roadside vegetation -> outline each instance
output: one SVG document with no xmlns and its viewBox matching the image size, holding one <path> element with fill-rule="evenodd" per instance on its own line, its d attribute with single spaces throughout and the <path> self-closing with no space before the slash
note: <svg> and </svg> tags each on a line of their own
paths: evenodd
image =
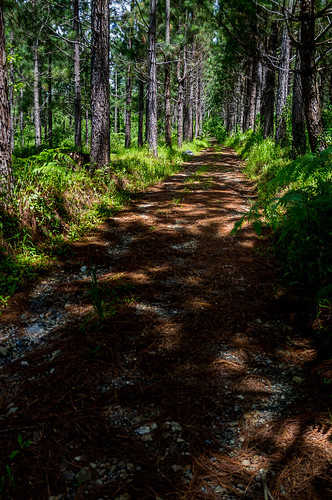
<svg viewBox="0 0 332 500">
<path fill-rule="evenodd" d="M 227 135 L 221 124 L 213 124 L 213 129 L 217 131 L 217 139 L 225 145 L 234 148 L 245 161 L 246 174 L 257 183 L 258 198 L 252 205 L 251 210 L 237 224 L 234 230 L 239 230 L 246 222 L 250 222 L 259 235 L 263 232 L 270 235 L 273 252 L 280 265 L 280 274 L 284 284 L 303 300 L 303 308 L 308 312 L 307 306 L 314 309 L 314 319 L 321 319 L 320 344 L 327 355 L 332 356 L 332 334 L 328 329 L 332 308 L 332 135 L 331 116 L 326 112 L 326 122 L 325 137 L 328 147 L 318 154 L 308 153 L 292 160 L 291 147 L 276 146 L 273 139 L 269 138 L 264 139 L 260 130 Z"/>
<path fill-rule="evenodd" d="M 33 279 L 44 269 L 55 263 L 68 249 L 71 243 L 93 229 L 104 220 L 112 216 L 125 205 L 136 192 L 176 172 L 187 157 L 183 152 L 187 149 L 196 152 L 208 145 L 208 140 L 197 139 L 190 143 L 185 143 L 181 149 L 171 149 L 159 144 L 159 158 L 153 157 L 147 148 L 123 148 L 123 134 L 112 135 L 110 166 L 94 169 L 88 162 L 88 155 L 77 152 L 73 148 L 63 147 L 43 150 L 36 154 L 26 156 L 26 151 L 16 150 L 13 159 L 13 168 L 15 180 L 15 186 L 10 205 L 7 209 L 1 207 L 0 218 L 0 306 L 5 305 L 9 297 L 28 281 Z"/>
</svg>

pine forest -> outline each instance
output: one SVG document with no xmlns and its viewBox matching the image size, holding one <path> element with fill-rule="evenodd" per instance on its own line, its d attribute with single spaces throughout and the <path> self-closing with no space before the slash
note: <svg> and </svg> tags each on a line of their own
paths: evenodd
<svg viewBox="0 0 332 500">
<path fill-rule="evenodd" d="M 0 499 L 97 500 L 173 500 L 182 499 L 325 500 L 331 497 L 332 416 L 332 1 L 323 0 L 0 0 Z"/>
</svg>

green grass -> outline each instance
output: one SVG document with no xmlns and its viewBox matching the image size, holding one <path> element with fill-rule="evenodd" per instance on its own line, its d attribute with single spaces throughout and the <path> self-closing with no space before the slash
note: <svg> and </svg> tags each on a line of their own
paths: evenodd
<svg viewBox="0 0 332 500">
<path fill-rule="evenodd" d="M 53 263 L 70 248 L 70 243 L 93 229 L 104 220 L 111 217 L 125 206 L 134 194 L 178 171 L 182 163 L 187 159 L 183 153 L 188 147 L 195 153 L 209 145 L 207 140 L 201 139 L 183 145 L 180 151 L 175 148 L 170 149 L 160 144 L 158 150 L 159 158 L 154 158 L 146 148 L 136 148 L 124 149 L 123 138 L 118 135 L 112 137 L 110 166 L 92 171 L 89 165 L 83 166 L 73 159 L 75 150 L 67 147 L 44 150 L 31 156 L 24 157 L 23 149 L 12 159 L 15 178 L 15 188 L 9 209 L 2 209 L 0 199 L 0 307 L 7 302 L 9 296 L 22 287 L 27 281 L 35 279 L 38 274 Z"/>
</svg>

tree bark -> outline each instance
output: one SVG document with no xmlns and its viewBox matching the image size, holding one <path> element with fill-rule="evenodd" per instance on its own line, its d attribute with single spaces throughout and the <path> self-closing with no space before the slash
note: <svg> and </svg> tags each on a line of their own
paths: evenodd
<svg viewBox="0 0 332 500">
<path fill-rule="evenodd" d="M 24 146 L 24 121 L 23 102 L 23 88 L 21 88 L 20 91 L 20 112 L 19 116 L 20 134 L 21 146 Z"/>
<path fill-rule="evenodd" d="M 156 18 L 157 0 L 150 0 L 150 11 L 149 32 L 148 51 L 149 55 L 148 66 L 149 79 L 148 102 L 149 100 L 148 109 L 148 113 L 149 117 L 148 122 L 148 134 L 147 141 L 153 156 L 158 156 L 157 131 L 157 83 L 156 60 Z"/>
<path fill-rule="evenodd" d="M 48 101 L 47 110 L 48 132 L 48 143 L 50 148 L 52 148 L 53 144 L 53 123 L 52 102 L 52 54 L 51 51 L 49 55 L 48 74 Z"/>
<path fill-rule="evenodd" d="M 271 62 L 267 57 L 264 61 L 265 73 L 265 78 L 262 96 L 261 109 L 260 111 L 264 138 L 270 137 L 274 137 L 274 120 L 275 98 L 275 90 L 276 72 L 275 68 Z M 271 58 L 275 57 L 277 41 L 277 25 L 275 22 L 272 26 L 272 34 L 268 37 L 266 45 L 266 52 Z"/>
<path fill-rule="evenodd" d="M 299 50 L 297 50 L 296 55 L 295 69 L 294 73 L 293 88 L 292 111 L 292 135 L 293 139 L 292 144 L 292 153 L 293 157 L 306 154 L 306 133 L 305 114 L 301 77 L 300 70 L 301 64 Z"/>
<path fill-rule="evenodd" d="M 184 65 L 183 74 L 181 77 L 181 61 L 179 55 L 179 60 L 177 64 L 177 73 L 178 89 L 178 93 L 177 126 L 177 147 L 181 149 L 183 142 L 183 128 L 184 106 L 184 82 L 186 75 L 186 57 L 184 57 Z"/>
<path fill-rule="evenodd" d="M 138 147 L 142 147 L 143 145 L 143 132 L 144 112 L 144 83 L 142 79 L 140 77 L 139 82 L 139 100 L 138 107 L 139 105 L 138 115 L 139 113 L 138 120 Z"/>
<path fill-rule="evenodd" d="M 91 26 L 92 30 L 91 79 L 91 163 L 98 167 L 108 165 L 110 160 L 110 99 L 109 76 L 109 0 L 92 0 Z"/>
<path fill-rule="evenodd" d="M 290 49 L 290 39 L 289 39 L 287 26 L 284 26 L 282 34 L 280 55 L 279 62 L 279 68 L 278 83 L 276 103 L 276 133 L 275 138 L 276 144 L 285 145 L 287 139 L 286 118 L 285 114 L 288 94 L 289 82 Z"/>
<path fill-rule="evenodd" d="M 312 152 L 320 151 L 325 149 L 326 145 L 322 136 L 323 132 L 323 125 L 319 94 L 319 90 L 317 82 L 317 70 L 315 62 L 315 0 L 300 0 L 300 38 L 301 78 L 303 91 L 305 114 L 309 141 Z"/>
<path fill-rule="evenodd" d="M 184 112 L 184 140 L 190 142 L 193 140 L 193 69 L 194 53 L 195 49 L 191 50 L 190 65 L 190 69 L 186 81 L 185 103 Z"/>
<path fill-rule="evenodd" d="M 116 69 L 115 74 L 115 97 L 114 116 L 114 134 L 117 134 L 118 130 L 118 74 Z"/>
<path fill-rule="evenodd" d="M 126 96 L 125 120 L 125 147 L 128 148 L 131 146 L 131 115 L 132 109 L 131 111 L 132 101 L 132 69 L 130 61 L 127 65 L 127 73 Z M 128 42 L 128 48 L 130 52 L 132 48 L 132 27 L 130 27 L 130 32 Z M 130 7 L 131 13 L 133 10 L 133 1 L 131 1 Z M 130 59 L 132 54 L 129 54 Z"/>
<path fill-rule="evenodd" d="M 172 141 L 171 118 L 171 68 L 170 63 L 165 61 L 166 62 L 165 67 L 165 141 L 167 146 L 170 147 L 172 146 Z M 165 21 L 166 31 L 165 35 L 166 49 L 166 60 L 169 57 L 168 52 L 168 47 L 170 43 L 170 0 L 166 0 L 165 5 Z"/>
<path fill-rule="evenodd" d="M 41 130 L 40 107 L 39 95 L 40 79 L 39 65 L 38 44 L 38 40 L 35 40 L 33 44 L 33 49 L 34 71 L 34 84 L 33 88 L 34 102 L 34 115 L 35 137 L 35 145 L 38 149 L 41 144 Z"/>
<path fill-rule="evenodd" d="M 199 60 L 199 62 L 196 69 L 196 89 L 195 110 L 195 138 L 199 137 L 200 133 L 201 111 L 201 102 L 200 104 L 201 98 L 201 67 L 202 61 L 200 55 Z"/>
<path fill-rule="evenodd" d="M 8 84 L 5 42 L 5 33 L 3 15 L 3 0 L 0 0 L 0 201 L 4 201 L 6 205 L 11 193 L 13 189 L 13 176 L 11 164 L 11 147 L 10 124 L 10 106 L 8 96 Z"/>
<path fill-rule="evenodd" d="M 86 148 L 88 151 L 89 147 L 89 112 L 88 108 L 86 108 L 85 113 L 85 140 Z"/>
<path fill-rule="evenodd" d="M 80 67 L 80 31 L 79 8 L 79 0 L 74 0 L 74 29 L 75 33 L 74 54 L 74 76 L 75 98 L 75 144 L 76 148 L 81 149 L 82 147 L 82 120 L 81 97 L 81 90 Z"/>
<path fill-rule="evenodd" d="M 11 31 L 10 36 L 10 45 L 11 43 L 10 50 L 11 55 L 10 70 L 10 85 L 9 90 L 10 112 L 10 124 L 11 144 L 11 151 L 15 150 L 14 149 L 14 94 L 14 69 L 13 58 L 14 54 L 13 45 L 13 31 Z"/>
</svg>

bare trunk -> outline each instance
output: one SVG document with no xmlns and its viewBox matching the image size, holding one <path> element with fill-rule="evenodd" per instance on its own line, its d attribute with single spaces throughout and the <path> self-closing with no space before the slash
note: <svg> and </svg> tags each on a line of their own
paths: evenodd
<svg viewBox="0 0 332 500">
<path fill-rule="evenodd" d="M 245 104 L 243 123 L 244 130 L 253 129 L 255 121 L 256 100 L 257 80 L 256 76 L 257 74 L 257 62 L 255 60 L 251 62 L 248 70 L 246 79 Z"/>
<path fill-rule="evenodd" d="M 127 76 L 126 97 L 125 120 L 125 147 L 128 148 L 131 146 L 131 114 L 132 92 L 132 81 L 131 66 L 129 63 L 127 66 Z"/>
<path fill-rule="evenodd" d="M 166 145 L 170 147 L 172 146 L 172 140 L 171 117 L 171 68 L 170 63 L 166 62 L 165 67 L 165 137 Z M 167 47 L 167 51 L 166 58 L 169 58 L 168 51 L 168 46 L 170 43 L 170 0 L 166 0 L 165 5 L 165 19 L 166 27 L 165 40 Z"/>
<path fill-rule="evenodd" d="M 91 18 L 92 30 L 91 79 L 91 163 L 99 167 L 100 166 L 108 165 L 110 160 L 110 100 L 109 77 L 109 0 L 93 0 L 92 5 L 92 14 Z"/>
<path fill-rule="evenodd" d="M 11 164 L 11 148 L 10 125 L 10 106 L 8 96 L 7 63 L 6 65 L 5 34 L 3 15 L 3 0 L 0 0 L 0 202 L 2 198 L 6 203 L 13 189 L 13 176 Z"/>
<path fill-rule="evenodd" d="M 81 98 L 81 91 L 80 68 L 80 31 L 79 8 L 79 0 L 74 0 L 74 28 L 75 32 L 74 55 L 74 76 L 75 98 L 75 144 L 76 148 L 81 149 L 82 147 L 82 121 Z"/>
<path fill-rule="evenodd" d="M 142 147 L 143 145 L 143 131 L 144 111 L 144 83 L 142 79 L 140 79 L 139 82 L 139 107 L 138 128 L 138 147 Z"/>
<path fill-rule="evenodd" d="M 52 147 L 53 143 L 53 126 L 52 105 L 52 53 L 49 54 L 48 76 L 48 103 L 47 110 L 48 132 L 48 143 L 50 148 Z"/>
<path fill-rule="evenodd" d="M 10 50 L 12 58 L 10 64 L 10 75 L 9 73 L 10 79 L 9 93 L 10 109 L 10 124 L 11 146 L 11 151 L 13 151 L 14 147 L 14 82 L 15 84 L 14 79 L 13 50 L 13 33 L 11 30 L 10 36 L 11 48 Z"/>
<path fill-rule="evenodd" d="M 196 71 L 196 89 L 195 110 L 195 138 L 199 137 L 200 133 L 201 111 L 201 102 L 200 104 L 201 98 L 201 56 Z"/>
<path fill-rule="evenodd" d="M 148 111 L 149 116 L 148 123 L 148 136 L 147 141 L 153 156 L 158 156 L 157 133 L 157 83 L 156 60 L 156 18 L 157 0 L 150 0 L 150 11 L 149 34 L 148 48 L 149 56 L 148 67 L 149 79 L 148 102 L 149 100 Z"/>
<path fill-rule="evenodd" d="M 89 112 L 88 108 L 86 108 L 85 115 L 85 140 L 86 148 L 88 151 L 89 147 Z"/>
<path fill-rule="evenodd" d="M 304 104 L 301 79 L 300 68 L 301 64 L 300 59 L 299 52 L 297 49 L 293 86 L 292 115 L 292 134 L 293 138 L 292 147 L 292 153 L 294 157 L 305 154 L 306 150 L 306 130 L 305 117 Z"/>
<path fill-rule="evenodd" d="M 40 109 L 39 96 L 40 78 L 39 67 L 38 44 L 38 39 L 33 43 L 34 75 L 34 85 L 33 89 L 34 101 L 34 115 L 35 137 L 35 146 L 38 148 L 41 144 L 41 128 Z"/>
<path fill-rule="evenodd" d="M 282 34 L 281 47 L 279 62 L 279 70 L 277 94 L 276 109 L 276 133 L 275 140 L 277 144 L 284 145 L 287 140 L 286 117 L 286 107 L 288 94 L 290 55 L 290 39 L 289 39 L 287 26 L 284 26 Z"/>
<path fill-rule="evenodd" d="M 275 97 L 275 88 L 276 72 L 274 67 L 269 59 L 264 60 L 265 68 L 265 77 L 262 97 L 261 110 L 261 118 L 264 138 L 273 137 L 274 133 L 274 119 Z M 275 56 L 277 41 L 277 26 L 275 22 L 272 28 L 272 32 L 267 41 L 266 47 L 266 51 L 271 57 Z"/>
<path fill-rule="evenodd" d="M 132 69 L 130 61 L 127 66 L 127 74 L 126 97 L 125 120 L 125 147 L 128 148 L 131 146 L 131 117 L 132 109 L 131 111 L 132 101 Z M 128 42 L 128 48 L 130 52 L 132 48 L 132 28 L 130 28 L 130 34 Z M 133 0 L 130 6 L 130 10 L 133 11 Z M 130 56 L 131 58 L 131 53 Z"/>
<path fill-rule="evenodd" d="M 21 146 L 24 146 L 24 122 L 23 103 L 23 88 L 21 88 L 20 91 L 20 113 L 19 118 L 20 132 Z"/>
<path fill-rule="evenodd" d="M 114 117 L 114 133 L 117 134 L 118 130 L 118 74 L 116 70 L 115 72 L 115 98 Z"/>
<path fill-rule="evenodd" d="M 312 152 L 320 151 L 325 149 L 326 145 L 322 136 L 323 132 L 323 126 L 317 79 L 317 69 L 315 63 L 315 0 L 300 0 L 301 16 L 300 52 L 301 62 L 301 78 L 303 91 L 305 110 L 307 128 L 309 141 Z"/>
</svg>

